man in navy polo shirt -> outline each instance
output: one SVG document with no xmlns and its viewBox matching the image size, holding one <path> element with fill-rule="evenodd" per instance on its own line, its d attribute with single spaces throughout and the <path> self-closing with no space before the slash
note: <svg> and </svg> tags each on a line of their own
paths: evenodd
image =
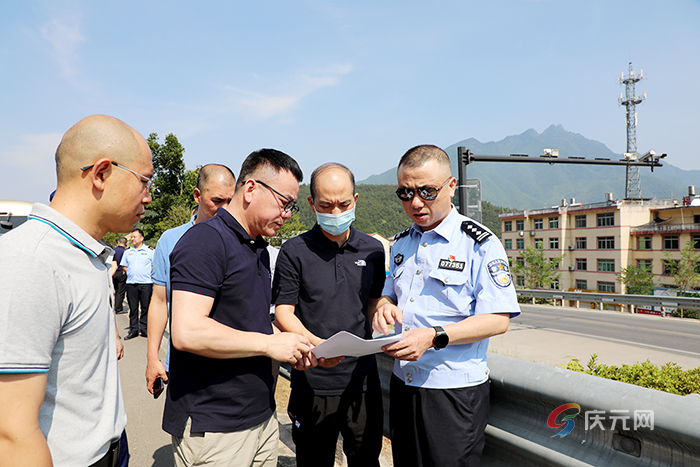
<svg viewBox="0 0 700 467">
<path fill-rule="evenodd" d="M 275 410 L 273 360 L 287 362 L 300 369 L 316 363 L 310 352 L 310 340 L 296 333 L 281 333 L 272 328 L 269 313 L 271 290 L 269 256 L 263 236 L 274 236 L 284 222 L 297 211 L 296 200 L 303 175 L 296 162 L 286 154 L 272 149 L 262 149 L 249 155 L 243 163 L 232 201 L 226 208 L 219 208 L 216 216 L 194 226 L 183 235 L 171 254 L 171 344 L 170 375 L 163 420 L 163 429 L 171 434 L 176 467 L 206 464 L 210 466 L 276 466 L 279 436 Z"/>
<path fill-rule="evenodd" d="M 311 177 L 309 203 L 316 214 L 317 224 L 310 230 L 284 243 L 278 257 L 273 287 L 276 320 L 280 329 L 304 335 L 316 346 L 342 329 L 367 340 L 372 338 L 369 316 L 374 313 L 384 284 L 385 272 L 384 249 L 379 241 L 351 227 L 358 197 L 352 172 L 341 164 L 329 163 L 316 168 Z M 304 372 L 292 370 L 292 388 L 288 411 L 293 422 L 292 434 L 296 447 L 297 466 L 334 466 L 338 433 L 343 435 L 343 447 L 349 466 L 378 467 L 382 441 L 383 413 L 381 391 L 374 354 L 370 356 L 320 359 L 317 367 Z"/>
<path fill-rule="evenodd" d="M 124 340 L 128 340 L 138 336 L 147 337 L 147 314 L 153 289 L 153 283 L 151 277 L 153 257 L 154 250 L 144 244 L 143 230 L 136 228 L 131 233 L 132 247 L 125 251 L 120 265 L 127 267 L 127 299 L 130 310 L 129 315 L 129 332 Z"/>
</svg>

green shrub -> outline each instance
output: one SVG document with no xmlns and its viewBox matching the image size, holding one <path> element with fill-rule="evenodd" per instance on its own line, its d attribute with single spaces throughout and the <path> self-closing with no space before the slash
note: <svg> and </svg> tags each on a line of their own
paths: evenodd
<svg viewBox="0 0 700 467">
<path fill-rule="evenodd" d="M 659 366 L 652 364 L 648 359 L 644 362 L 637 362 L 633 365 L 624 364 L 619 366 L 601 364 L 597 362 L 598 355 L 594 353 L 585 368 L 578 359 L 572 359 L 567 365 L 567 369 L 591 375 L 680 395 L 687 395 L 693 393 L 700 393 L 700 367 L 688 370 L 684 370 L 675 363 L 669 363 Z"/>
</svg>

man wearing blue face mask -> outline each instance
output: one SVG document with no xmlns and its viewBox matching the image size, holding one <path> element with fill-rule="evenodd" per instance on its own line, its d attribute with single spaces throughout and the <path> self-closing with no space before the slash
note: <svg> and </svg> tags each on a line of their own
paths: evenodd
<svg viewBox="0 0 700 467">
<path fill-rule="evenodd" d="M 272 301 L 276 304 L 275 315 L 279 329 L 305 335 L 316 346 L 342 329 L 365 339 L 373 337 L 370 325 L 385 280 L 384 251 L 380 242 L 352 228 L 357 200 L 353 175 L 344 165 L 329 163 L 317 168 L 311 176 L 309 202 L 317 217 L 317 224 L 310 230 L 284 243 L 278 257 L 273 285 Z M 292 389 L 288 410 L 293 423 L 292 434 L 296 447 L 297 466 L 334 466 L 338 433 L 343 435 L 343 448 L 350 466 L 379 466 L 378 458 L 381 450 L 383 418 L 381 393 L 375 356 L 320 359 L 317 367 L 304 371 L 292 371 Z"/>
</svg>

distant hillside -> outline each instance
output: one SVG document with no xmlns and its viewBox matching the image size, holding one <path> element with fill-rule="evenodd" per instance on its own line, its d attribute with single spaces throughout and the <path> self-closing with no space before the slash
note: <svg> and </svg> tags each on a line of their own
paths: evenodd
<svg viewBox="0 0 700 467">
<path fill-rule="evenodd" d="M 611 167 L 580 165 L 552 165 L 517 163 L 494 163 L 476 162 L 467 167 L 468 178 L 480 178 L 482 189 L 482 199 L 495 205 L 523 209 L 531 209 L 558 204 L 563 199 L 576 198 L 576 202 L 596 202 L 604 200 L 604 193 L 612 191 L 615 198 L 623 198 L 625 194 L 626 167 Z M 545 148 L 559 149 L 560 157 L 579 156 L 590 158 L 599 157 L 614 160 L 621 159 L 623 155 L 614 153 L 602 143 L 588 139 L 579 134 L 566 131 L 561 125 L 552 125 L 540 134 L 531 128 L 520 135 L 510 136 L 498 142 L 482 143 L 472 138 L 464 140 L 445 148 L 451 159 L 455 176 L 458 172 L 456 158 L 458 146 L 463 146 L 476 154 L 493 155 L 526 154 L 533 156 L 540 156 Z M 650 169 L 640 168 L 642 196 L 646 198 L 679 198 L 686 194 L 688 185 L 700 185 L 700 170 L 685 171 L 671 165 L 666 161 L 674 159 L 672 154 L 662 162 L 664 166 L 651 173 Z M 357 183 L 366 184 L 396 184 L 396 167 L 383 173 L 371 176 Z M 664 148 L 654 148 L 660 151 Z"/>
</svg>

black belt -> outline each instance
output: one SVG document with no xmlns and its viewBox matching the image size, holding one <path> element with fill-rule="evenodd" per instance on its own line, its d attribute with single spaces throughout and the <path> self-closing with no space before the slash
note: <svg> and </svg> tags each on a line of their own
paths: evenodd
<svg viewBox="0 0 700 467">
<path fill-rule="evenodd" d="M 119 453 L 120 439 L 111 444 L 107 453 L 103 457 L 89 467 L 116 467 Z"/>
</svg>

